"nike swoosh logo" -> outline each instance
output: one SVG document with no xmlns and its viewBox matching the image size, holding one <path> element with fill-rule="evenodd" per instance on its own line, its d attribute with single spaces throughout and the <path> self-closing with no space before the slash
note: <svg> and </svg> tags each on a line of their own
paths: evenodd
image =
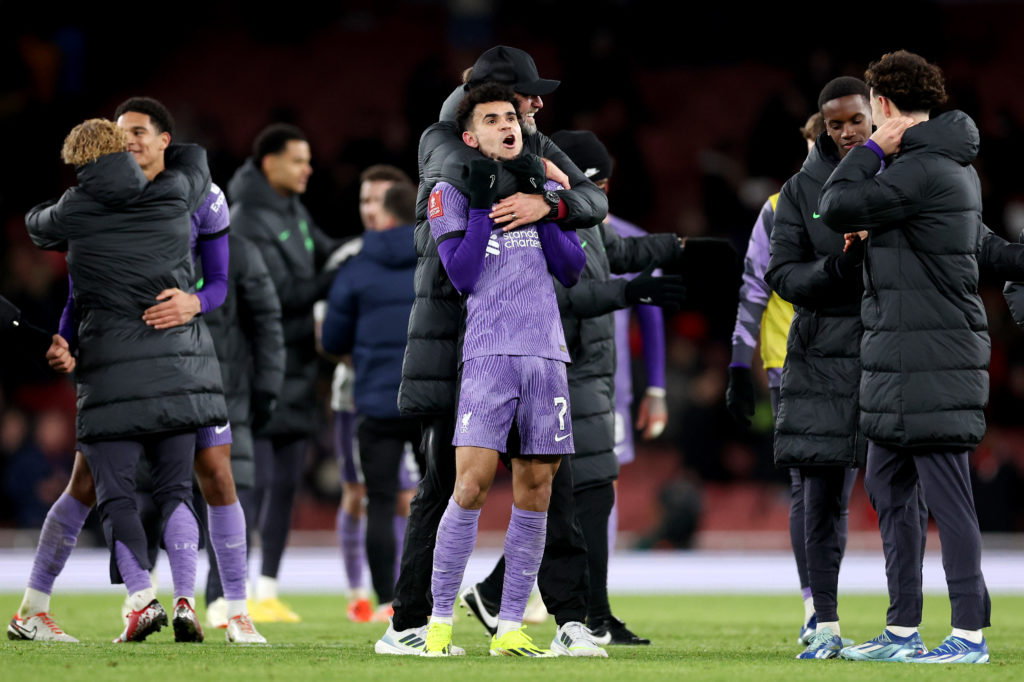
<svg viewBox="0 0 1024 682">
<path fill-rule="evenodd" d="M 225 424 L 224 426 L 219 426 L 214 428 L 214 430 L 216 434 L 220 434 L 224 432 L 229 428 L 229 424 Z"/>
<path fill-rule="evenodd" d="M 10 624 L 26 639 L 30 640 L 34 640 L 37 632 L 38 627 L 33 627 L 31 630 L 19 624 L 15 623 Z"/>
<path fill-rule="evenodd" d="M 571 433 L 567 434 L 563 435 L 565 436 L 555 436 L 555 440 L 556 442 L 560 442 L 564 440 L 572 435 Z"/>
<path fill-rule="evenodd" d="M 821 216 L 817 212 L 813 212 L 812 214 L 812 218 L 815 219 L 819 219 Z"/>
<path fill-rule="evenodd" d="M 584 239 L 581 243 L 581 248 L 585 248 L 586 244 L 587 246 L 587 241 L 585 240 Z"/>
<path fill-rule="evenodd" d="M 225 543 L 225 547 L 231 549 L 237 548 L 241 547 L 245 545 L 245 540 L 244 540 L 234 543 Z"/>
</svg>

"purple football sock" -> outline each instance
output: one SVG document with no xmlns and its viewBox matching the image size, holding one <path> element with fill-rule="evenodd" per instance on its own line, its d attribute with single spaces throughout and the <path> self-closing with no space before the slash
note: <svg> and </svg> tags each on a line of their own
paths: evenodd
<svg viewBox="0 0 1024 682">
<path fill-rule="evenodd" d="M 51 595 L 55 579 L 61 572 L 75 544 L 91 508 L 64 492 L 49 510 L 43 524 L 27 587 Z"/>
<path fill-rule="evenodd" d="M 152 587 L 149 574 L 146 570 L 142 568 L 137 558 L 128 547 L 119 541 L 115 541 L 115 558 L 117 566 L 129 595 L 133 594 Z"/>
<path fill-rule="evenodd" d="M 362 524 L 361 518 L 350 515 L 340 506 L 337 516 L 336 530 L 343 560 L 343 564 L 350 591 L 363 589 L 363 576 L 364 546 Z"/>
<path fill-rule="evenodd" d="M 401 560 L 408 517 L 396 513 L 393 521 L 396 544 L 395 561 L 395 578 L 397 582 L 397 577 L 400 573 Z"/>
<path fill-rule="evenodd" d="M 467 563 L 476 541 L 480 511 L 461 508 L 452 497 L 439 523 L 433 557 L 433 569 L 431 579 L 431 591 L 433 598 L 432 616 L 452 618 L 455 599 L 459 590 Z"/>
<path fill-rule="evenodd" d="M 233 504 L 221 506 L 208 506 L 208 522 L 210 539 L 216 558 L 225 599 L 230 600 L 246 600 L 247 550 L 245 514 L 238 500 Z"/>
<path fill-rule="evenodd" d="M 171 571 L 175 597 L 194 597 L 196 576 L 196 567 L 198 555 L 199 531 L 198 523 L 193 513 L 185 503 L 180 503 L 167 520 L 163 537 L 165 549 L 167 553 Z"/>
<path fill-rule="evenodd" d="M 513 504 L 510 520 L 504 546 L 504 554 L 506 563 L 499 620 L 521 622 L 543 556 L 546 534 L 547 512 L 538 512 L 519 509 Z"/>
<path fill-rule="evenodd" d="M 613 506 L 609 515 L 608 524 L 608 550 L 609 556 L 613 553 L 617 539 L 618 523 L 618 515 L 617 500 L 613 505 Z"/>
</svg>

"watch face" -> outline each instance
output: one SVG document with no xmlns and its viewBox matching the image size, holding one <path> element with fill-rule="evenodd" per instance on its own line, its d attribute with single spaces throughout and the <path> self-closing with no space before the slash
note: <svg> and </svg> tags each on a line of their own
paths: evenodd
<svg viewBox="0 0 1024 682">
<path fill-rule="evenodd" d="M 553 190 L 549 190 L 545 192 L 545 198 L 548 203 L 554 206 L 558 206 L 560 199 L 559 195 Z"/>
</svg>

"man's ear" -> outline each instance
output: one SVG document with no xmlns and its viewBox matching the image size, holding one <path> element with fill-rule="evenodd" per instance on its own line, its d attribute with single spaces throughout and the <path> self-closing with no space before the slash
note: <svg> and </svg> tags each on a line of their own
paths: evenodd
<svg viewBox="0 0 1024 682">
<path fill-rule="evenodd" d="M 469 146 L 473 148 L 479 148 L 479 143 L 476 137 L 472 132 L 467 130 L 462 133 L 462 138 L 464 143 Z"/>
<path fill-rule="evenodd" d="M 171 141 L 171 136 L 168 132 L 164 131 L 164 132 L 160 133 L 159 137 L 161 140 L 163 145 L 162 149 L 166 149 L 170 145 Z"/>
<path fill-rule="evenodd" d="M 891 102 L 887 97 L 883 96 L 878 96 L 883 112 L 887 118 L 892 118 L 892 106 Z"/>
</svg>

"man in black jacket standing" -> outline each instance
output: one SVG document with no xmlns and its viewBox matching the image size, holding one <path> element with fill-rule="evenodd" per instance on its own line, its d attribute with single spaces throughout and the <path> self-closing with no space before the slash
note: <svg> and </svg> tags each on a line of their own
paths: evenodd
<svg viewBox="0 0 1024 682">
<path fill-rule="evenodd" d="M 301 618 L 278 599 L 277 576 L 288 535 L 295 493 L 303 472 L 316 412 L 315 389 L 318 361 L 314 334 L 313 303 L 326 295 L 334 271 L 320 270 L 335 245 L 315 224 L 300 200 L 312 172 L 310 147 L 302 131 L 288 124 L 272 124 L 262 131 L 254 143 L 253 155 L 234 175 L 228 186 L 233 230 L 253 243 L 263 257 L 280 301 L 286 355 L 284 385 L 269 422 L 254 433 L 256 496 L 257 513 L 247 515 L 260 520 L 262 568 L 255 590 L 255 603 L 251 615 L 256 622 L 298 622 Z"/>
<path fill-rule="evenodd" d="M 415 278 L 416 297 L 411 314 L 398 404 L 403 415 L 419 416 L 423 421 L 423 449 L 427 467 L 412 504 L 393 606 L 395 613 L 390 627 L 374 647 L 381 654 L 420 655 L 430 613 L 429 586 L 436 529 L 455 484 L 455 456 L 451 445 L 455 424 L 455 402 L 463 302 L 443 270 L 427 220 L 429 197 L 435 185 L 442 179 L 467 192 L 463 171 L 479 153 L 463 144 L 448 102 L 441 120 L 426 130 L 419 141 L 420 172 L 415 239 L 418 260 Z M 524 149 L 550 160 L 568 175 L 566 184 L 572 188 L 542 195 L 519 194 L 516 177 L 498 166 L 498 197 L 508 197 L 491 217 L 507 226 L 527 224 L 547 216 L 564 229 L 585 228 L 599 223 L 607 214 L 607 198 L 545 135 L 530 131 L 534 115 L 544 106 L 541 97 L 554 91 L 559 82 L 540 78 L 532 58 L 521 50 L 500 45 L 485 52 L 474 65 L 466 85 L 496 80 L 513 86 L 524 123 Z M 543 597 L 552 612 L 560 602 L 566 606 L 558 610 L 571 621 L 582 622 L 586 616 L 586 548 L 573 514 L 550 514 L 545 553 L 574 566 L 557 586 L 540 585 Z M 552 490 L 552 506 L 572 497 L 571 467 L 561 467 Z M 448 100 L 460 100 L 465 88 L 459 85 Z"/>
<path fill-rule="evenodd" d="M 782 376 L 774 445 L 776 466 L 794 468 L 803 497 L 805 553 L 808 579 L 814 603 L 813 633 L 799 659 L 835 658 L 842 647 L 837 606 L 838 575 L 845 546 L 848 505 L 858 466 L 863 466 L 866 446 L 858 427 L 859 346 L 862 329 L 860 319 L 863 243 L 859 238 L 845 251 L 843 240 L 815 215 L 820 188 L 844 156 L 867 141 L 872 127 L 868 87 L 859 78 L 839 77 L 825 85 L 817 102 L 827 128 L 817 139 L 799 173 L 788 180 L 779 195 L 771 238 L 771 256 L 764 278 L 782 299 L 792 302 L 795 309 Z"/>
<path fill-rule="evenodd" d="M 989 626 L 991 605 L 981 570 L 981 539 L 971 491 L 968 456 L 984 435 L 990 348 L 985 310 L 978 292 L 978 257 L 986 232 L 981 220 L 982 202 L 977 174 L 972 166 L 980 141 L 975 123 L 963 112 L 951 111 L 931 119 L 930 110 L 946 101 L 942 72 L 916 54 L 898 50 L 871 64 L 865 75 L 877 129 L 866 145 L 849 153 L 822 189 L 818 210 L 829 227 L 839 232 L 868 231 L 861 313 L 865 331 L 861 346 L 861 428 L 868 440 L 866 488 L 878 516 L 885 551 L 890 600 L 886 630 L 875 639 L 841 654 L 851 659 L 915 636 L 921 620 L 921 530 L 916 511 L 917 483 L 938 526 L 952 613 L 953 631 L 938 648 L 908 660 L 924 663 L 986 663 L 990 655 L 981 629 Z"/>
</svg>

